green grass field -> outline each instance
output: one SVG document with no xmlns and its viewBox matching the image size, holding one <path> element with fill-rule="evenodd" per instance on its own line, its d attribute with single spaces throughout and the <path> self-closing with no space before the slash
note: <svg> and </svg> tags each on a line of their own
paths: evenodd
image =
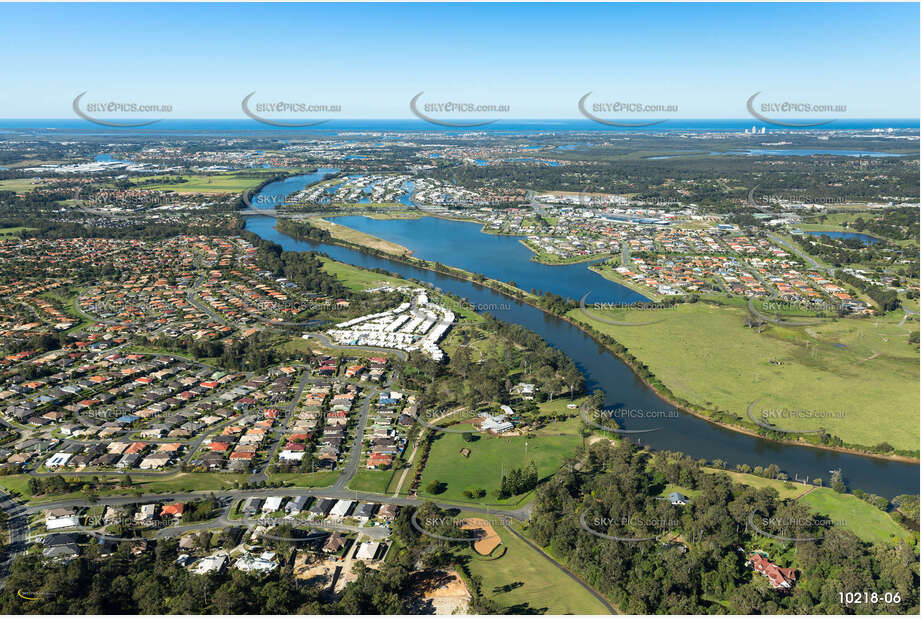
<svg viewBox="0 0 921 618">
<path fill-rule="evenodd" d="M 862 540 L 872 543 L 885 543 L 900 539 L 908 539 L 913 535 L 893 520 L 890 515 L 852 495 L 838 493 L 828 488 L 818 488 L 802 497 L 799 501 L 818 514 L 825 515 L 837 525 L 847 528 Z"/>
<path fill-rule="evenodd" d="M 811 486 L 806 486 L 776 479 L 770 479 L 750 474 L 742 473 L 726 470 L 720 470 L 705 468 L 709 471 L 725 473 L 731 477 L 734 482 L 761 489 L 766 487 L 773 488 L 781 499 L 795 498 L 809 490 Z"/>
<path fill-rule="evenodd" d="M 357 491 L 364 491 L 383 494 L 387 492 L 388 487 L 394 474 L 394 470 L 375 470 L 359 469 L 356 473 L 354 478 L 348 483 L 348 488 Z"/>
<path fill-rule="evenodd" d="M 745 309 L 700 303 L 653 311 L 609 309 L 591 311 L 612 320 L 637 322 L 663 320 L 653 325 L 636 327 L 608 325 L 585 317 L 578 309 L 567 314 L 576 321 L 588 323 L 622 343 L 677 395 L 703 408 L 725 410 L 744 418 L 752 401 L 757 400 L 752 414 L 757 418 L 766 410 L 782 411 L 772 419 L 776 426 L 797 430 L 821 428 L 851 444 L 872 446 L 885 441 L 899 449 L 917 449 L 919 439 L 918 354 L 916 347 L 907 343 L 910 331 L 919 329 L 916 321 L 897 326 L 903 315 L 900 311 L 878 319 L 846 319 L 800 328 L 769 326 L 761 334 L 745 325 Z"/>
<path fill-rule="evenodd" d="M 240 173 L 230 173 L 226 174 L 182 176 L 189 182 L 179 183 L 169 182 L 167 177 L 163 177 L 164 182 L 160 183 L 139 185 L 139 188 L 166 191 L 174 191 L 178 193 L 238 193 L 257 186 L 268 177 L 264 174 Z"/>
<path fill-rule="evenodd" d="M 490 559 L 479 556 L 471 548 L 463 551 L 471 557 L 468 566 L 472 575 L 482 578 L 482 594 L 504 606 L 517 608 L 515 613 L 574 614 L 608 614 L 603 605 L 589 593 L 536 551 L 517 538 L 505 527 L 495 529 L 506 548 L 504 555 L 497 559 Z"/>
<path fill-rule="evenodd" d="M 562 395 L 555 398 L 551 401 L 546 401 L 536 404 L 540 411 L 541 415 L 578 415 L 580 406 L 587 400 L 587 397 L 576 396 L 573 400 L 569 398 L 568 393 Z M 576 432 L 578 429 L 578 422 L 574 427 Z M 569 408 L 570 404 L 576 406 L 575 408 Z"/>
<path fill-rule="evenodd" d="M 32 178 L 22 178 L 18 179 L 14 179 L 0 180 L 0 191 L 13 191 L 19 193 L 27 192 L 42 185 L 33 182 Z"/>
<path fill-rule="evenodd" d="M 362 290 L 377 287 L 384 283 L 397 286 L 412 285 L 407 281 L 399 278 L 384 275 L 329 259 L 321 258 L 323 262 L 323 270 L 329 274 L 335 276 L 347 287 L 353 290 Z"/>
<path fill-rule="evenodd" d="M 439 432 L 440 436 L 433 441 L 423 474 L 419 492 L 421 496 L 449 501 L 472 502 L 462 494 L 465 489 L 481 488 L 487 490 L 487 496 L 475 502 L 484 502 L 488 504 L 517 504 L 523 497 L 517 496 L 500 502 L 494 492 L 499 489 L 503 472 L 507 473 L 514 468 L 525 468 L 531 460 L 537 465 L 539 476 L 543 478 L 556 472 L 565 457 L 572 454 L 581 444 L 582 438 L 578 435 L 537 435 L 529 438 L 519 437 L 497 438 L 474 432 L 480 438 L 472 443 L 463 442 L 462 434 Z M 434 480 L 446 484 L 446 490 L 439 495 L 427 493 L 426 486 Z M 470 448 L 470 457 L 460 455 L 461 448 Z M 451 428 L 463 428 L 463 425 L 455 425 Z"/>
<path fill-rule="evenodd" d="M 233 489 L 235 484 L 246 482 L 248 474 L 200 473 L 184 473 L 180 472 L 169 476 L 149 478 L 134 475 L 132 488 L 117 489 L 104 489 L 95 493 L 100 496 L 129 494 L 136 490 L 146 493 L 192 491 L 201 491 Z M 0 476 L 0 487 L 15 492 L 24 499 L 31 499 L 32 495 L 28 486 L 29 476 L 21 473 L 16 475 Z M 82 492 L 73 492 L 66 494 L 59 494 L 38 498 L 39 502 L 85 497 Z M 120 475 L 107 475 L 103 473 L 94 473 L 80 476 L 81 479 L 86 480 L 95 475 L 103 481 L 110 479 L 114 484 L 124 477 Z M 66 478 L 72 478 L 65 474 Z"/>
<path fill-rule="evenodd" d="M 326 487 L 332 484 L 339 476 L 339 471 L 321 470 L 313 472 L 278 473 L 268 474 L 269 482 L 280 482 L 289 483 L 294 487 Z"/>
<path fill-rule="evenodd" d="M 18 236 L 22 231 L 36 229 L 34 228 L 28 228 L 20 226 L 21 227 L 14 227 L 0 228 L 0 236 Z"/>
<path fill-rule="evenodd" d="M 829 488 L 798 484 L 775 479 L 769 479 L 750 474 L 705 468 L 709 472 L 728 474 L 734 482 L 756 488 L 772 488 L 777 492 L 780 499 L 796 499 L 815 514 L 827 516 L 835 525 L 850 530 L 863 541 L 877 544 L 888 543 L 898 539 L 910 540 L 913 534 L 901 526 L 888 514 L 851 494 L 840 494 Z M 692 498 L 699 492 L 674 485 L 668 484 L 661 494 L 665 495 L 676 490 Z"/>
<path fill-rule="evenodd" d="M 384 240 L 366 233 L 353 229 L 319 217 L 314 217 L 310 219 L 310 223 L 316 227 L 329 231 L 334 239 L 357 244 L 393 254 L 402 255 L 409 254 L 410 250 L 399 244 Z"/>
</svg>

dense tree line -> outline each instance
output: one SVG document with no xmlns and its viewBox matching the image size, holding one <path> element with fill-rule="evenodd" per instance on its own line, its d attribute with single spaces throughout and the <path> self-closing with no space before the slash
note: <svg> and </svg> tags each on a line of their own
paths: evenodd
<svg viewBox="0 0 921 618">
<path fill-rule="evenodd" d="M 840 279 L 867 294 L 878 306 L 885 313 L 897 309 L 901 304 L 898 293 L 894 290 L 871 284 L 847 272 L 840 271 L 835 274 Z"/>
<path fill-rule="evenodd" d="M 329 231 L 315 226 L 305 221 L 298 221 L 287 219 L 279 219 L 276 225 L 276 229 L 280 232 L 297 239 L 315 242 L 326 242 L 331 241 L 332 237 Z"/>
<path fill-rule="evenodd" d="M 612 143 L 571 151 L 554 151 L 535 155 L 569 160 L 567 165 L 543 166 L 509 163 L 484 166 L 442 164 L 430 173 L 434 177 L 474 189 L 503 189 L 518 187 L 540 192 L 551 191 L 624 193 L 665 206 L 669 203 L 695 203 L 713 211 L 731 213 L 748 202 L 748 191 L 756 186 L 762 195 L 790 195 L 797 191 L 807 198 L 885 201 L 892 196 L 917 197 L 919 189 L 917 163 L 908 157 L 882 158 L 870 161 L 829 155 L 777 157 L 754 157 L 742 153 L 716 156 L 681 156 L 663 159 L 635 158 L 636 150 L 706 155 L 711 149 L 725 151 L 733 147 L 752 148 L 750 141 L 743 140 L 696 143 L 694 148 L 676 147 L 674 140 L 638 136 L 620 144 Z M 827 149 L 829 145 L 798 138 L 795 147 Z M 859 149 L 873 147 L 865 143 Z M 879 144 L 884 151 L 890 146 Z"/>
<path fill-rule="evenodd" d="M 884 215 L 866 220 L 861 215 L 846 226 L 854 229 L 859 232 L 866 232 L 883 237 L 898 240 L 918 239 L 919 235 L 919 212 L 917 208 L 904 207 L 885 209 Z"/>
<path fill-rule="evenodd" d="M 281 360 L 274 346 L 278 339 L 268 331 L 260 331 L 246 338 L 233 340 L 226 342 L 221 340 L 195 339 L 189 335 L 176 338 L 163 335 L 145 339 L 144 343 L 158 349 L 190 356 L 199 359 L 216 359 L 219 364 L 226 369 L 237 370 L 257 371 L 273 365 Z"/>
<path fill-rule="evenodd" d="M 512 496 L 526 493 L 537 487 L 539 480 L 537 468 L 532 460 L 525 469 L 519 468 L 514 468 L 506 475 L 502 477 L 498 496 L 501 500 Z"/>
<path fill-rule="evenodd" d="M 284 277 L 295 283 L 303 289 L 325 295 L 348 298 L 351 292 L 335 277 L 323 271 L 323 263 L 315 252 L 308 252 L 286 251 L 278 244 L 264 239 L 251 232 L 245 231 L 242 235 L 259 249 L 257 260 L 259 267 L 271 272 L 277 277 Z"/>
<path fill-rule="evenodd" d="M 695 461 L 683 456 L 660 452 L 649 455 L 624 440 L 616 446 L 602 441 L 592 445 L 580 460 L 560 471 L 554 481 L 538 488 L 532 519 L 533 535 L 627 613 L 850 613 L 859 612 L 917 613 L 918 584 L 916 551 L 906 542 L 872 546 L 859 540 L 851 531 L 815 517 L 801 503 L 779 500 L 774 489 L 737 485 L 725 474 L 704 473 Z M 773 545 L 771 558 L 800 573 L 792 592 L 788 596 L 772 590 L 745 566 L 745 550 Z M 902 596 L 899 605 L 843 606 L 838 602 L 838 592 L 855 590 L 896 591 Z M 678 507 L 658 498 L 668 482 L 695 491 L 689 504 Z M 750 523 L 756 520 L 773 534 L 818 540 L 779 543 L 756 532 Z M 579 519 L 596 532 L 634 541 L 606 539 L 586 532 Z"/>
<path fill-rule="evenodd" d="M 440 363 L 419 352 L 412 352 L 401 373 L 402 387 L 422 392 L 418 400 L 421 410 L 443 409 L 457 404 L 474 407 L 484 403 L 508 404 L 511 400 L 512 378 L 533 383 L 537 386 L 537 396 L 539 400 L 551 399 L 561 394 L 576 395 L 584 388 L 585 378 L 572 360 L 559 350 L 551 347 L 537 334 L 519 325 L 502 322 L 485 313 L 479 327 L 495 349 L 501 349 L 501 353 L 480 358 L 465 345 L 458 348 L 447 363 Z"/>
</svg>

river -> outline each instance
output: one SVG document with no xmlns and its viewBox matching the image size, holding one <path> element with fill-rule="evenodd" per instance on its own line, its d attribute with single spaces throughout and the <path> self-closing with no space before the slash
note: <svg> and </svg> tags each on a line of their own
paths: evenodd
<svg viewBox="0 0 921 618">
<path fill-rule="evenodd" d="M 736 464 L 746 463 L 752 466 L 776 464 L 792 478 L 821 478 L 827 483 L 832 469 L 841 469 L 850 487 L 889 497 L 904 493 L 918 493 L 918 465 L 824 450 L 776 443 L 725 429 L 678 410 L 660 398 L 621 361 L 572 324 L 480 285 L 335 245 L 297 240 L 275 231 L 276 218 L 255 216 L 247 219 L 247 229 L 292 251 L 320 251 L 339 261 L 365 268 L 381 268 L 405 278 L 411 278 L 426 282 L 477 305 L 498 308 L 489 312 L 499 319 L 527 327 L 572 358 L 586 378 L 588 392 L 600 387 L 605 392 L 605 407 L 626 410 L 644 410 L 650 418 L 643 419 L 619 417 L 617 422 L 626 429 L 658 429 L 647 433 L 630 435 L 632 440 L 652 448 L 681 451 L 694 458 L 721 459 L 734 468 Z M 625 298 L 634 293 L 597 275 L 592 300 Z"/>
</svg>

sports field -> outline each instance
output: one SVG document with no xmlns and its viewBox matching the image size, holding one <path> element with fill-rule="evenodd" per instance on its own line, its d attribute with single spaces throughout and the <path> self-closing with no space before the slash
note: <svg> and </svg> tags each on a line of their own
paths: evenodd
<svg viewBox="0 0 921 618">
<path fill-rule="evenodd" d="M 704 408 L 724 410 L 745 418 L 749 404 L 756 400 L 752 415 L 769 420 L 775 426 L 796 430 L 809 430 L 821 427 L 848 443 L 869 446 L 885 442 L 899 449 L 917 449 L 919 440 L 918 347 L 908 343 L 909 333 L 918 330 L 918 321 L 900 323 L 904 315 L 901 311 L 879 318 L 829 321 L 806 327 L 767 326 L 761 333 L 746 326 L 746 309 L 704 303 L 678 305 L 677 309 L 642 310 L 592 309 L 594 313 L 610 320 L 630 322 L 661 321 L 647 326 L 615 326 L 596 321 L 573 309 L 568 315 L 574 320 L 587 323 L 616 339 L 647 366 L 676 395 Z"/>
<path fill-rule="evenodd" d="M 582 438 L 578 434 L 564 435 L 538 435 L 530 437 L 494 437 L 476 432 L 471 425 L 467 425 L 479 439 L 469 443 L 463 441 L 462 434 L 441 432 L 433 442 L 423 474 L 419 492 L 422 497 L 436 497 L 441 500 L 464 502 L 484 502 L 488 504 L 515 504 L 520 500 L 520 496 L 501 501 L 496 498 L 495 491 L 499 489 L 503 473 L 507 473 L 514 468 L 525 468 L 530 461 L 534 461 L 541 479 L 556 472 L 565 458 L 573 453 L 581 444 Z M 471 500 L 463 495 L 464 489 L 484 489 L 488 494 L 480 500 Z M 447 486 L 442 494 L 427 493 L 427 487 L 434 479 Z M 459 454 L 464 447 L 470 450 L 469 458 Z M 464 424 L 456 424 L 451 429 L 465 428 Z"/>
</svg>

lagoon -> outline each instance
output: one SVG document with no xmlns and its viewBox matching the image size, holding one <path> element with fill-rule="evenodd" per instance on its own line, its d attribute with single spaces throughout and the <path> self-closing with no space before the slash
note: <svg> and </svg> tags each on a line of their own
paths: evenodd
<svg viewBox="0 0 921 618">
<path fill-rule="evenodd" d="M 812 236 L 826 236 L 832 238 L 846 239 L 851 238 L 855 238 L 860 240 L 865 244 L 873 244 L 881 242 L 881 239 L 865 234 L 852 232 L 834 231 L 810 231 L 805 233 Z"/>
</svg>

